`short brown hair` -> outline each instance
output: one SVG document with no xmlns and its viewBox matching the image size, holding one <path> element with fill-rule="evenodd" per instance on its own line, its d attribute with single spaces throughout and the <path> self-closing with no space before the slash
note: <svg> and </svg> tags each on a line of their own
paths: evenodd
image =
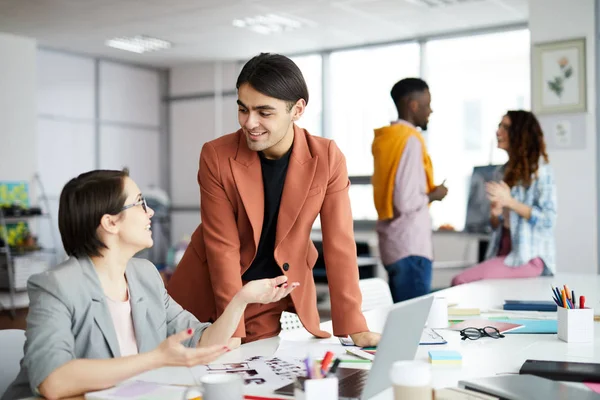
<svg viewBox="0 0 600 400">
<path fill-rule="evenodd" d="M 67 255 L 76 257 L 93 256 L 100 256 L 100 248 L 108 248 L 98 237 L 97 232 L 102 216 L 106 214 L 115 215 L 120 212 L 126 200 L 126 195 L 124 191 L 124 179 L 130 175 L 126 168 L 121 171 L 115 170 L 95 170 L 84 173 L 70 180 L 64 187 L 60 196 L 58 219 L 59 229 L 64 247 Z"/>
</svg>

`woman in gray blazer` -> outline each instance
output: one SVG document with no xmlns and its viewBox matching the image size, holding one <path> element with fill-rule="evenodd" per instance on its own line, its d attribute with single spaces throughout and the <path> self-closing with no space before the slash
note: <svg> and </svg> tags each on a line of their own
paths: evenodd
<svg viewBox="0 0 600 400">
<path fill-rule="evenodd" d="M 167 294 L 162 280 L 154 265 L 148 261 L 132 257 L 139 251 L 152 246 L 151 221 L 153 210 L 148 207 L 137 186 L 126 171 L 95 170 L 81 175 L 68 182 L 61 193 L 59 207 L 59 228 L 64 247 L 69 259 L 51 270 L 31 277 L 28 283 L 30 303 L 27 323 L 25 351 L 19 375 L 1 399 L 14 399 L 39 394 L 51 399 L 73 396 L 110 387 L 142 372 L 165 366 L 190 366 L 209 363 L 229 350 L 228 343 L 249 303 L 268 303 L 278 301 L 295 289 L 297 282 L 288 286 L 286 277 L 253 281 L 243 286 L 219 318 L 212 324 L 199 322 L 192 314 L 184 310 Z"/>
</svg>

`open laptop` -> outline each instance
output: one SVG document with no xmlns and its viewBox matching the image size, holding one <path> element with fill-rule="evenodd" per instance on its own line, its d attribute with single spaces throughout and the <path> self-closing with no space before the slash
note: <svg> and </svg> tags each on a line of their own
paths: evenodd
<svg viewBox="0 0 600 400">
<path fill-rule="evenodd" d="M 339 381 L 339 399 L 370 399 L 391 386 L 389 375 L 392 364 L 396 361 L 414 359 L 420 340 L 433 300 L 432 296 L 422 298 L 413 299 L 393 305 L 387 317 L 380 342 L 371 369 L 367 370 L 343 368 L 338 369 L 337 374 Z M 290 396 L 294 396 L 294 384 L 289 384 L 275 391 L 278 394 Z"/>
</svg>

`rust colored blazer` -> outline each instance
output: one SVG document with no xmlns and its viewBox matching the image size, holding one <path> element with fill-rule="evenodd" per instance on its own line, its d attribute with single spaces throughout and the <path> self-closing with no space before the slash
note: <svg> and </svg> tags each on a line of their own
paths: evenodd
<svg viewBox="0 0 600 400">
<path fill-rule="evenodd" d="M 353 223 L 348 192 L 350 185 L 344 156 L 332 140 L 312 136 L 294 124 L 294 141 L 281 200 L 276 230 L 274 258 L 290 282 L 298 281 L 301 285 L 291 293 L 292 302 L 302 323 L 311 334 L 318 337 L 328 337 L 329 333 L 319 330 L 320 322 L 316 302 L 316 291 L 312 272 L 318 253 L 310 238 L 313 223 L 320 213 L 324 255 L 330 292 L 334 336 L 342 336 L 368 330 L 361 308 L 362 299 L 358 284 L 359 278 L 353 229 Z M 243 131 L 239 131 L 205 143 L 201 151 L 198 178 L 201 196 L 201 223 L 192 235 L 191 242 L 169 283 L 168 292 L 179 304 L 192 313 L 201 321 L 214 321 L 242 286 L 241 276 L 250 266 L 256 254 L 263 224 L 264 204 L 264 192 L 260 159 L 257 152 L 249 149 Z M 233 336 L 245 337 L 245 325 L 241 322 Z"/>
</svg>

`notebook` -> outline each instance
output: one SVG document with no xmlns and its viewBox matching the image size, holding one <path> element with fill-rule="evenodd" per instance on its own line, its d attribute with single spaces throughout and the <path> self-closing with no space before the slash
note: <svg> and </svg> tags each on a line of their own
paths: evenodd
<svg viewBox="0 0 600 400">
<path fill-rule="evenodd" d="M 504 333 L 512 330 L 519 329 L 523 326 L 519 324 L 500 321 L 494 320 L 490 320 L 478 318 L 479 319 L 469 319 L 456 324 L 451 325 L 448 329 L 458 331 L 469 327 L 476 328 L 483 328 L 489 326 L 496 328 L 500 333 Z"/>
<path fill-rule="evenodd" d="M 557 320 L 538 320 L 516 319 L 509 319 L 504 321 L 507 322 L 522 325 L 522 327 L 518 329 L 506 332 L 508 334 L 553 334 L 557 333 Z"/>
<path fill-rule="evenodd" d="M 600 364 L 592 363 L 569 362 L 563 361 L 526 360 L 520 369 L 519 373 L 539 376 L 555 380 L 581 382 L 600 382 Z"/>
<path fill-rule="evenodd" d="M 504 310 L 508 310 L 531 311 L 538 311 L 557 312 L 557 306 L 554 301 L 540 301 L 518 300 L 505 300 L 505 303 L 503 307 Z"/>
</svg>

